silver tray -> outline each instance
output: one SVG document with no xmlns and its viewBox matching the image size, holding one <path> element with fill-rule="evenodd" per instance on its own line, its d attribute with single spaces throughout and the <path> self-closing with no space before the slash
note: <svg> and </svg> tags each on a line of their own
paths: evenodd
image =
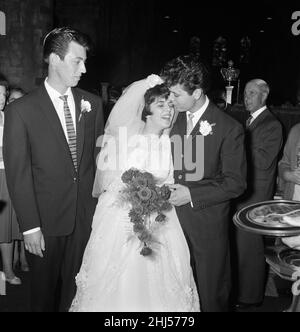
<svg viewBox="0 0 300 332">
<path fill-rule="evenodd" d="M 291 205 L 295 205 L 295 210 L 297 205 L 298 209 L 300 203 L 295 201 L 281 200 L 273 200 L 271 201 L 266 201 L 253 204 L 243 208 L 236 213 L 233 218 L 234 224 L 239 228 L 246 231 L 258 234 L 276 237 L 280 237 L 293 236 L 300 235 L 300 227 L 296 227 L 289 225 L 282 224 L 273 226 L 269 226 L 258 222 L 254 220 L 250 217 L 252 211 L 257 208 L 270 205 L 277 205 L 281 206 L 285 204 Z"/>
</svg>

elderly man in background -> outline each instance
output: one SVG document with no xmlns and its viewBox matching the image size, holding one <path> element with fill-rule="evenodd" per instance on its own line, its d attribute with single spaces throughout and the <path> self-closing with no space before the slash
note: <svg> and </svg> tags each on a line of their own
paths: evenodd
<svg viewBox="0 0 300 332">
<path fill-rule="evenodd" d="M 268 109 L 266 103 L 270 90 L 268 85 L 264 80 L 256 79 L 247 83 L 244 92 L 244 101 L 246 109 L 251 114 L 246 123 L 246 135 L 245 143 L 247 155 L 248 175 L 247 181 L 248 187 L 244 195 L 238 199 L 237 206 L 238 209 L 259 202 L 273 199 L 276 177 L 277 160 L 282 144 L 282 127 L 280 123 Z M 264 296 L 266 269 L 264 253 L 264 240 L 263 236 L 250 233 L 237 229 L 235 236 L 236 236 L 237 280 L 237 300 L 236 309 L 244 309 L 253 306 L 258 306 L 262 303 Z"/>
</svg>

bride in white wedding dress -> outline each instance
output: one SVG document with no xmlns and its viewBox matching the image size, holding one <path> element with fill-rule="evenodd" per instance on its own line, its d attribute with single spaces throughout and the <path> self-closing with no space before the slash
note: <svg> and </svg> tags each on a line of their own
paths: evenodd
<svg viewBox="0 0 300 332">
<path fill-rule="evenodd" d="M 189 249 L 174 208 L 166 213 L 167 221 L 162 224 L 155 222 L 155 215 L 151 216 L 152 234 L 156 242 L 151 244 L 153 252 L 151 256 L 142 256 L 140 252 L 143 246 L 141 242 L 133 231 L 133 227 L 128 214 L 131 208 L 121 200 L 120 191 L 125 187 L 120 177 L 124 171 L 133 167 L 142 171 L 147 171 L 153 174 L 160 185 L 173 183 L 173 166 L 170 140 L 165 130 L 171 126 L 174 111 L 168 102 L 168 91 L 157 76 L 152 75 L 147 79 L 134 83 L 124 92 L 112 111 L 106 127 L 103 147 L 98 160 L 98 169 L 93 192 L 100 195 L 94 217 L 91 236 L 85 251 L 81 268 L 76 278 L 77 292 L 70 309 L 71 312 L 196 312 L 201 310 L 191 267 Z M 121 132 L 125 127 L 129 142 L 125 142 Z M 112 148 L 111 141 L 116 142 L 119 148 Z M 146 91 L 145 104 L 144 109 L 144 95 Z"/>
</svg>

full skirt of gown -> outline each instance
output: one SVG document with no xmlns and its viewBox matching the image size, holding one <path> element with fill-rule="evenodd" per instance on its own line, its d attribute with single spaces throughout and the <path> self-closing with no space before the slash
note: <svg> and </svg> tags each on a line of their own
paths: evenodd
<svg viewBox="0 0 300 332">
<path fill-rule="evenodd" d="M 144 246 L 133 231 L 133 226 L 128 215 L 130 208 L 127 204 L 122 204 L 119 193 L 123 185 L 120 179 L 114 181 L 107 190 L 99 198 L 94 216 L 91 236 L 85 251 L 81 268 L 76 278 L 77 292 L 70 309 L 71 312 L 195 312 L 200 311 L 199 299 L 190 263 L 190 255 L 188 246 L 174 207 L 166 213 L 167 219 L 163 224 L 155 222 L 155 215 L 151 216 L 152 234 L 156 241 L 150 245 L 154 252 L 149 256 L 143 256 L 139 253 Z"/>
</svg>

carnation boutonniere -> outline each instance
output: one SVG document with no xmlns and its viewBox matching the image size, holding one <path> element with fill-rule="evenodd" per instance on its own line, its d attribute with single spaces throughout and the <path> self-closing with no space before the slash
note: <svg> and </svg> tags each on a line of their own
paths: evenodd
<svg viewBox="0 0 300 332">
<path fill-rule="evenodd" d="M 84 113 L 87 113 L 91 111 L 92 110 L 90 102 L 85 100 L 82 97 L 81 102 L 81 111 L 78 122 L 80 122 L 81 118 Z"/>
<path fill-rule="evenodd" d="M 211 124 L 207 121 L 202 121 L 201 120 L 200 125 L 199 131 L 202 136 L 206 136 L 214 134 L 213 133 L 213 128 L 216 124 L 215 123 Z"/>
</svg>

